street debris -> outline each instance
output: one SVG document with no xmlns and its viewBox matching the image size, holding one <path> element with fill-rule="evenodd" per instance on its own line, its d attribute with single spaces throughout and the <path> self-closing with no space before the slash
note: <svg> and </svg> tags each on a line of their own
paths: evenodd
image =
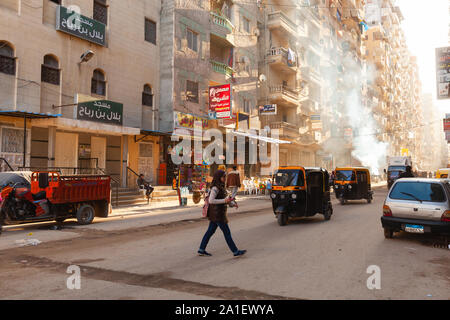
<svg viewBox="0 0 450 320">
<path fill-rule="evenodd" d="M 26 246 L 36 246 L 42 242 L 37 239 L 23 239 L 21 240 L 17 240 L 16 239 L 15 244 L 21 247 Z"/>
</svg>

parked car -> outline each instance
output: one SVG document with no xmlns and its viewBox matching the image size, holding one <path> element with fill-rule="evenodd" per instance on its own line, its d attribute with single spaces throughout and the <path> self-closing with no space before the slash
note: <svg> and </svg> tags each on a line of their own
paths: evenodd
<svg viewBox="0 0 450 320">
<path fill-rule="evenodd" d="M 414 233 L 450 234 L 450 179 L 408 178 L 402 178 L 395 181 L 384 203 L 381 221 L 384 232 L 385 238 L 392 238 L 395 232 L 404 231 Z"/>
</svg>

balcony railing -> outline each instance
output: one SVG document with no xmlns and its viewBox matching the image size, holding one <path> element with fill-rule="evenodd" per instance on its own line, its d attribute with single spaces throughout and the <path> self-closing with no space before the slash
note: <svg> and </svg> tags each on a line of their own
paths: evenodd
<svg viewBox="0 0 450 320">
<path fill-rule="evenodd" d="M 279 134 L 282 136 L 289 136 L 294 137 L 299 135 L 299 130 L 297 126 L 293 124 L 286 122 L 280 121 L 282 122 L 274 122 L 270 123 L 270 129 L 275 129 L 279 130 Z"/>
<path fill-rule="evenodd" d="M 277 47 L 279 48 L 275 48 L 269 49 L 267 51 L 267 56 L 272 57 L 274 57 L 281 56 L 283 60 L 284 59 L 287 66 L 292 67 L 296 67 L 297 65 L 298 57 L 295 57 L 296 62 L 291 65 L 292 64 L 288 64 L 288 49 L 281 47 Z"/>
<path fill-rule="evenodd" d="M 269 88 L 269 92 L 272 94 L 280 93 L 289 97 L 293 99 L 298 99 L 298 93 L 292 89 L 286 86 L 282 85 L 277 85 L 275 86 L 270 86 Z"/>
<path fill-rule="evenodd" d="M 214 72 L 220 73 L 225 75 L 232 76 L 234 70 L 226 64 L 212 60 L 210 61 L 211 65 Z"/>
<path fill-rule="evenodd" d="M 225 17 L 219 15 L 213 12 L 211 12 L 210 14 L 213 23 L 224 28 L 228 29 L 229 32 L 232 32 L 234 28 L 234 25 Z"/>
</svg>

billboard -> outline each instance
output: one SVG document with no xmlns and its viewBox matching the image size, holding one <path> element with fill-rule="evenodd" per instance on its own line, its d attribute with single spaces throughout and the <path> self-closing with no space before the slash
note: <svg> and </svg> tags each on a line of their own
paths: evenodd
<svg viewBox="0 0 450 320">
<path fill-rule="evenodd" d="M 276 115 L 277 113 L 277 105 L 275 104 L 271 104 L 269 105 L 259 106 L 259 111 L 260 115 Z"/>
<path fill-rule="evenodd" d="M 446 47 L 442 48 L 436 48 L 436 61 L 437 83 L 437 99 L 450 99 L 450 47 Z"/>
<path fill-rule="evenodd" d="M 232 87 L 230 83 L 225 85 L 213 86 L 209 87 L 209 115 L 210 119 L 230 119 L 232 116 Z"/>
</svg>

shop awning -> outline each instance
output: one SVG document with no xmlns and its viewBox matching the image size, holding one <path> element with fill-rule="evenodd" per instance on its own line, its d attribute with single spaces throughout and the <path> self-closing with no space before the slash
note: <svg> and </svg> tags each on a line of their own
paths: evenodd
<svg viewBox="0 0 450 320">
<path fill-rule="evenodd" d="M 42 113 L 37 113 L 25 111 L 15 110 L 7 111 L 9 110 L 0 110 L 0 116 L 6 116 L 19 118 L 36 119 L 40 119 L 55 118 L 63 116 L 60 114 L 55 114 L 57 115 L 52 114 Z"/>
<path fill-rule="evenodd" d="M 0 110 L 0 116 L 4 116 L 24 119 L 24 124 L 23 147 L 23 167 L 27 166 L 26 165 L 27 140 L 26 134 L 27 126 L 27 119 L 40 119 L 57 118 L 61 116 L 61 114 L 54 115 L 52 114 L 41 113 L 27 112 L 29 111 L 13 110 L 10 111 L 6 110 Z"/>
<path fill-rule="evenodd" d="M 273 138 L 260 136 L 255 134 L 248 133 L 246 132 L 233 131 L 230 133 L 237 135 L 244 136 L 250 138 L 255 139 L 269 143 L 280 144 L 292 144 L 292 142 Z"/>
<path fill-rule="evenodd" d="M 141 134 L 143 135 L 150 136 L 170 136 L 171 134 L 171 132 L 164 132 L 148 130 L 141 130 Z"/>
</svg>

